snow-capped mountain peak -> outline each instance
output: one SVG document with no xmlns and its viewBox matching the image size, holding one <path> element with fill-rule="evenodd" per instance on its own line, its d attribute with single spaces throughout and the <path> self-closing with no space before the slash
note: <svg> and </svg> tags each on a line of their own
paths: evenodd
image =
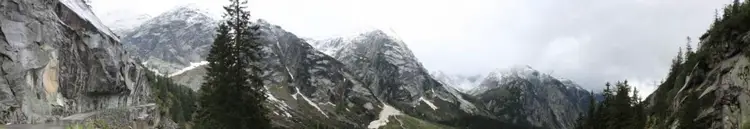
<svg viewBox="0 0 750 129">
<path fill-rule="evenodd" d="M 178 6 L 155 17 L 147 21 L 128 32 L 122 37 L 123 43 L 128 49 L 145 62 L 149 62 L 147 66 L 164 72 L 172 72 L 180 70 L 191 65 L 191 62 L 198 62 L 203 61 L 210 47 L 215 31 L 217 21 L 204 9 L 192 4 L 185 4 L 187 5 Z M 148 48 L 146 49 L 138 49 L 140 48 Z"/>
<path fill-rule="evenodd" d="M 392 41 L 386 43 L 396 43 L 392 46 L 398 46 L 398 48 L 405 49 L 401 51 L 409 51 L 406 45 L 393 30 L 386 30 L 371 28 L 369 29 L 364 29 L 361 31 L 356 33 L 345 35 L 328 38 L 320 40 L 312 39 L 304 39 L 309 43 L 318 50 L 327 54 L 335 57 L 338 51 L 348 45 L 352 43 L 364 43 L 360 41 L 372 39 L 372 38 L 385 39 Z"/>
<path fill-rule="evenodd" d="M 164 13 L 151 20 L 147 21 L 146 25 L 147 24 L 169 24 L 173 21 L 183 21 L 187 24 L 207 24 L 205 23 L 213 24 L 215 20 L 207 10 L 200 7 L 194 4 L 187 4 L 185 5 L 179 6 Z"/>
<path fill-rule="evenodd" d="M 522 76 L 526 77 L 531 76 L 539 76 L 540 74 L 540 72 L 532 68 L 531 66 L 527 65 L 515 65 L 508 69 L 503 69 L 497 70 L 489 75 L 509 76 L 515 75 L 516 76 Z"/>
<path fill-rule="evenodd" d="M 478 86 L 473 89 L 468 90 L 470 94 L 479 94 L 486 90 L 496 88 L 498 88 L 493 86 L 504 85 L 502 84 L 511 83 L 516 80 L 520 79 L 525 80 L 531 83 L 540 84 L 546 82 L 558 82 L 563 85 L 554 85 L 568 88 L 573 88 L 585 91 L 581 86 L 568 79 L 559 79 L 548 74 L 540 72 L 527 65 L 515 65 L 506 69 L 497 69 L 489 73 L 485 78 Z"/>
<path fill-rule="evenodd" d="M 128 10 L 115 10 L 117 11 L 108 12 L 104 14 L 102 14 L 102 22 L 118 35 L 122 36 L 126 35 L 125 33 L 129 32 L 133 29 L 150 19 L 154 17 L 148 14 L 140 14 L 131 12 Z"/>
</svg>

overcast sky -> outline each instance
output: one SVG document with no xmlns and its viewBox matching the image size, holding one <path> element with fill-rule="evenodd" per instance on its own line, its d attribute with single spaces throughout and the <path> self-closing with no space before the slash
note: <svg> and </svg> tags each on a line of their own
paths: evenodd
<svg viewBox="0 0 750 129">
<path fill-rule="evenodd" d="M 454 74 L 485 74 L 495 69 L 507 68 L 513 65 L 529 65 L 540 71 L 550 73 L 554 76 L 574 80 L 588 89 L 599 91 L 605 82 L 628 79 L 632 84 L 638 86 L 644 95 L 649 93 L 654 89 L 653 85 L 666 76 L 671 60 L 676 54 L 679 47 L 685 45 L 687 36 L 698 37 L 707 29 L 714 17 L 714 10 L 721 8 L 732 0 L 471 0 L 250 0 L 250 11 L 257 18 L 261 18 L 303 37 L 322 38 L 353 33 L 371 28 L 389 28 L 394 30 L 408 45 L 423 64 L 431 71 L 441 71 Z M 138 14 L 148 14 L 154 16 L 175 6 L 190 3 L 195 3 L 206 8 L 218 9 L 226 2 L 214 0 L 92 0 L 95 12 L 104 20 Z"/>
</svg>

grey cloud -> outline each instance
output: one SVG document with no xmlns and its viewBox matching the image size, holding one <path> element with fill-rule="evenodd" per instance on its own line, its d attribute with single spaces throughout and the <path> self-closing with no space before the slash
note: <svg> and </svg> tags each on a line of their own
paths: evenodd
<svg viewBox="0 0 750 129">
<path fill-rule="evenodd" d="M 449 58 L 443 58 L 426 53 L 419 53 L 420 58 L 428 67 L 460 74 L 476 74 L 496 68 L 507 67 L 512 64 L 528 64 L 543 72 L 552 72 L 556 76 L 571 79 L 581 84 L 588 89 L 600 91 L 606 81 L 617 81 L 626 79 L 640 81 L 641 85 L 659 81 L 666 76 L 671 60 L 676 54 L 679 47 L 685 45 L 687 36 L 696 37 L 703 34 L 713 19 L 715 9 L 719 9 L 729 1 L 684 0 L 680 1 L 671 0 L 651 1 L 619 0 L 543 0 L 526 3 L 522 8 L 526 10 L 516 17 L 491 17 L 482 20 L 498 21 L 505 24 L 494 24 L 487 22 L 487 29 L 474 32 L 478 35 L 470 38 L 479 38 L 475 44 L 483 44 L 482 49 L 491 49 L 485 50 L 478 49 L 474 52 L 450 53 L 456 55 Z M 562 38 L 574 39 L 570 42 L 578 41 L 578 46 L 573 43 L 566 45 L 556 45 L 554 49 L 571 49 L 551 56 L 546 50 L 553 42 Z M 455 58 L 469 58 L 452 61 Z M 462 66 L 456 69 L 455 65 Z"/>
<path fill-rule="evenodd" d="M 495 69 L 506 68 L 516 64 L 529 65 L 543 72 L 553 72 L 554 76 L 572 79 L 590 90 L 601 90 L 604 82 L 628 79 L 642 85 L 661 80 L 666 74 L 670 62 L 680 46 L 685 46 L 685 36 L 696 37 L 703 33 L 711 23 L 715 9 L 719 9 L 732 0 L 521 0 L 319 0 L 315 1 L 303 0 L 250 0 L 250 8 L 254 17 L 265 19 L 303 37 L 321 38 L 325 36 L 350 33 L 370 24 L 384 24 L 396 31 L 428 69 L 457 74 L 484 74 Z M 158 14 L 159 10 L 170 8 L 180 3 L 174 0 L 139 0 L 133 1 L 109 0 L 109 2 L 94 2 L 98 14 L 106 14 L 108 7 L 133 8 L 139 10 L 147 10 L 149 14 Z M 187 0 L 182 2 L 197 2 L 207 6 L 219 8 L 221 4 L 211 0 Z"/>
</svg>

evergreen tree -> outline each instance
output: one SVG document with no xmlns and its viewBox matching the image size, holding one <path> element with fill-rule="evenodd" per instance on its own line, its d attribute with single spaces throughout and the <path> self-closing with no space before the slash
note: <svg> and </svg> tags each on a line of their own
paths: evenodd
<svg viewBox="0 0 750 129">
<path fill-rule="evenodd" d="M 608 81 L 605 85 L 606 86 L 603 92 L 604 94 L 605 99 L 604 102 L 609 102 L 607 101 L 611 100 L 611 98 L 613 95 L 613 93 L 611 89 L 611 85 Z"/>
<path fill-rule="evenodd" d="M 261 76 L 262 71 L 260 67 L 262 58 L 261 59 L 262 48 L 259 36 L 260 35 L 259 26 L 251 26 L 250 15 L 245 6 L 247 0 L 229 0 L 233 3 L 225 8 L 227 15 L 231 16 L 229 24 L 236 28 L 233 53 L 236 65 L 232 71 L 237 82 L 242 82 L 232 90 L 239 96 L 241 103 L 237 103 L 237 107 L 243 107 L 236 110 L 238 114 L 244 114 L 235 120 L 238 121 L 234 127 L 243 128 L 271 128 L 270 121 L 266 116 L 269 110 L 262 104 L 266 101 L 265 90 Z"/>
<path fill-rule="evenodd" d="M 230 82 L 228 76 L 228 66 L 234 63 L 229 60 L 231 55 L 230 50 L 230 42 L 233 36 L 229 34 L 230 29 L 226 22 L 221 22 L 218 27 L 217 32 L 218 33 L 213 43 L 208 55 L 207 60 L 209 63 L 206 69 L 208 73 L 204 77 L 205 82 L 201 86 L 199 93 L 199 103 L 198 110 L 195 117 L 195 129 L 228 128 L 220 123 L 220 120 L 216 118 L 221 116 L 221 112 L 226 109 L 220 106 L 227 103 L 221 93 Z"/>
<path fill-rule="evenodd" d="M 691 38 L 690 40 L 690 36 L 687 37 L 687 42 L 685 48 L 685 58 L 689 58 L 691 54 L 693 54 L 694 53 L 693 48 L 693 47 L 689 44 L 693 42 Z"/>
<path fill-rule="evenodd" d="M 608 122 L 612 123 L 613 127 L 622 128 L 624 128 L 632 124 L 629 120 L 628 122 L 631 112 L 629 112 L 630 108 L 630 90 L 627 84 L 627 81 L 623 82 L 617 82 L 616 85 L 616 94 L 614 99 L 612 102 L 613 107 L 609 109 L 611 109 L 611 115 L 613 115 L 614 119 L 614 120 Z"/>
<path fill-rule="evenodd" d="M 154 73 L 147 74 L 147 78 L 149 81 L 152 88 L 152 94 L 154 97 L 159 110 L 159 114 L 162 116 L 167 116 L 176 123 L 181 127 L 179 128 L 185 128 L 187 124 L 190 124 L 191 116 L 195 110 L 194 105 L 195 99 L 195 95 L 193 90 L 181 85 L 176 84 L 170 79 L 166 77 L 157 75 Z"/>
<path fill-rule="evenodd" d="M 675 61 L 674 63 L 678 64 L 678 66 L 684 62 L 683 51 L 681 47 L 680 47 Z"/>
<path fill-rule="evenodd" d="M 576 128 L 583 129 L 641 129 L 645 127 L 646 118 L 644 113 L 642 104 L 637 95 L 637 91 L 635 88 L 631 91 L 627 81 L 615 83 L 615 89 L 610 89 L 610 83 L 605 84 L 607 86 L 604 90 L 604 95 L 606 99 L 600 103 L 596 103 L 592 94 L 592 98 L 590 104 L 590 108 L 588 111 L 589 115 L 582 120 L 579 119 Z"/>
<path fill-rule="evenodd" d="M 633 91 L 633 111 L 635 116 L 633 117 L 632 121 L 634 121 L 634 127 L 638 129 L 645 128 L 646 126 L 647 119 L 645 111 L 644 103 L 642 102 L 640 97 L 638 95 L 638 91 L 634 86 Z"/>
<path fill-rule="evenodd" d="M 597 110 L 595 95 L 591 91 L 588 108 L 589 106 L 589 108 L 586 114 L 587 115 L 579 115 L 579 121 L 578 119 L 576 128 L 581 129 L 594 129 L 596 120 L 595 121 L 596 115 L 596 108 Z"/>
<path fill-rule="evenodd" d="M 636 87 L 633 87 L 631 100 L 634 101 L 630 103 L 640 103 L 640 97 L 638 95 L 638 91 Z"/>
<path fill-rule="evenodd" d="M 249 13 L 244 5 L 248 2 L 245 0 L 230 0 L 231 4 L 224 7 L 225 11 L 224 20 L 219 24 L 218 33 L 211 50 L 207 59 L 209 63 L 205 79 L 205 83 L 201 86 L 200 97 L 200 105 L 196 117 L 195 128 L 202 129 L 226 129 L 271 128 L 270 121 L 266 116 L 268 111 L 263 104 L 267 100 L 260 75 L 261 71 L 259 66 L 261 59 L 261 46 L 258 40 L 259 31 L 257 26 L 251 26 Z"/>
<path fill-rule="evenodd" d="M 682 101 L 678 111 L 679 123 L 680 123 L 678 127 L 680 129 L 697 129 L 704 128 L 706 127 L 701 127 L 697 125 L 694 119 L 698 117 L 698 113 L 700 110 L 700 106 L 701 106 L 696 95 L 687 95 L 683 101 Z"/>
<path fill-rule="evenodd" d="M 732 8 L 733 12 L 734 13 L 738 13 L 740 9 L 740 5 L 741 5 L 739 1 L 740 0 L 733 0 L 733 5 L 732 3 L 733 7 L 732 5 L 733 9 Z"/>
<path fill-rule="evenodd" d="M 585 121 L 587 120 L 586 116 L 585 118 L 583 113 L 580 113 L 578 118 L 576 120 L 575 127 L 573 128 L 578 129 L 586 129 L 584 128 L 588 126 L 585 125 L 589 122 Z"/>
</svg>

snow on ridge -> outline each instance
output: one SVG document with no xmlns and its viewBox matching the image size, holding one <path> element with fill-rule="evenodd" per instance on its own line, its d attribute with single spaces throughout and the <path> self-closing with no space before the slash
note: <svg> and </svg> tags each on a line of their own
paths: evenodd
<svg viewBox="0 0 750 129">
<path fill-rule="evenodd" d="M 179 5 L 169 10 L 159 14 L 155 17 L 150 18 L 150 19 L 143 22 L 139 27 L 135 27 L 134 29 L 140 28 L 140 27 L 144 26 L 163 25 L 167 25 L 172 24 L 173 21 L 184 21 L 186 24 L 186 26 L 190 26 L 198 24 L 207 24 L 206 28 L 207 27 L 214 26 L 216 25 L 214 23 L 218 22 L 218 18 L 207 12 L 208 9 L 201 8 L 194 4 L 187 4 L 183 5 Z"/>
<path fill-rule="evenodd" d="M 159 72 L 159 70 L 151 68 L 145 67 L 146 69 L 152 72 L 158 76 L 165 76 L 165 75 Z M 148 62 L 143 62 L 141 63 L 143 66 L 147 66 Z"/>
<path fill-rule="evenodd" d="M 425 103 L 434 110 L 436 110 L 439 108 L 436 106 L 431 102 L 425 99 L 423 98 L 425 97 L 420 97 L 419 100 Z"/>
<path fill-rule="evenodd" d="M 475 105 L 468 101 L 464 99 L 462 95 L 454 88 L 450 87 L 445 87 L 447 91 L 456 97 L 459 103 L 460 108 L 465 111 L 469 113 L 472 113 L 477 109 Z"/>
<path fill-rule="evenodd" d="M 196 12 L 214 19 L 218 19 L 221 18 L 222 15 L 224 10 L 223 11 L 223 7 L 208 7 L 201 5 L 200 5 L 197 3 L 187 3 L 185 4 L 177 5 L 173 10 L 169 10 L 172 11 L 181 9 L 185 9 Z"/>
<path fill-rule="evenodd" d="M 265 86 L 264 87 L 266 90 L 266 95 L 268 99 L 269 100 L 270 100 L 277 103 L 276 105 L 279 109 L 283 111 L 283 116 L 288 117 L 292 117 L 292 115 L 287 111 L 290 109 L 287 103 L 283 101 L 278 99 L 269 92 L 271 91 L 267 89 L 269 88 Z"/>
<path fill-rule="evenodd" d="M 297 94 L 296 92 L 293 96 L 294 99 L 297 99 L 297 95 L 301 96 L 306 102 L 315 108 L 327 118 L 329 117 L 318 105 L 313 102 L 308 98 L 302 94 L 301 93 L 299 89 L 300 88 L 296 88 Z"/>
<path fill-rule="evenodd" d="M 289 75 L 292 81 L 293 79 L 294 81 L 294 76 L 293 75 L 288 67 L 285 67 L 287 71 L 287 72 Z"/>
<path fill-rule="evenodd" d="M 367 27 L 357 30 L 359 31 L 354 31 L 356 32 L 355 34 L 357 35 L 348 35 L 351 36 L 361 36 L 361 35 L 373 33 L 380 34 L 389 38 L 395 41 L 401 41 L 401 39 L 400 37 L 393 28 L 389 27 L 381 27 L 369 26 L 371 27 Z M 403 43 L 402 41 L 401 43 Z"/>
<path fill-rule="evenodd" d="M 171 74 L 168 76 L 166 77 L 170 77 L 178 75 L 193 69 L 197 68 L 197 67 L 209 64 L 209 62 L 205 61 L 200 61 L 202 62 L 195 63 L 191 63 L 191 65 L 180 70 L 176 72 Z"/>
<path fill-rule="evenodd" d="M 81 0 L 60 0 L 61 4 L 62 3 L 78 15 L 78 16 L 94 25 L 98 30 L 114 39 L 115 40 L 119 42 L 120 41 L 118 37 L 106 26 L 102 23 L 89 7 Z"/>
<path fill-rule="evenodd" d="M 557 80 L 560 80 L 566 88 L 571 89 L 569 88 L 574 88 L 578 90 L 587 90 L 581 87 L 581 86 L 569 79 L 565 78 L 560 78 Z"/>
<path fill-rule="evenodd" d="M 339 37 L 340 38 L 333 38 L 321 40 L 307 39 L 306 40 L 312 47 L 321 52 L 325 54 L 333 57 L 336 52 L 340 50 L 347 44 L 351 42 L 352 41 L 346 41 Z"/>
<path fill-rule="evenodd" d="M 504 69 L 497 69 L 492 72 L 488 75 L 486 79 L 496 79 L 501 82 L 504 79 L 515 76 L 524 79 L 529 79 L 537 77 L 541 77 L 543 73 L 540 72 L 527 65 L 514 65 L 514 66 Z"/>
<path fill-rule="evenodd" d="M 367 129 L 376 129 L 382 126 L 386 126 L 389 121 L 389 117 L 392 116 L 400 115 L 402 114 L 401 111 L 397 110 L 397 109 L 386 104 L 383 104 L 383 108 L 378 117 L 378 119 L 371 122 L 370 123 L 367 127 L 369 128 Z"/>
</svg>

